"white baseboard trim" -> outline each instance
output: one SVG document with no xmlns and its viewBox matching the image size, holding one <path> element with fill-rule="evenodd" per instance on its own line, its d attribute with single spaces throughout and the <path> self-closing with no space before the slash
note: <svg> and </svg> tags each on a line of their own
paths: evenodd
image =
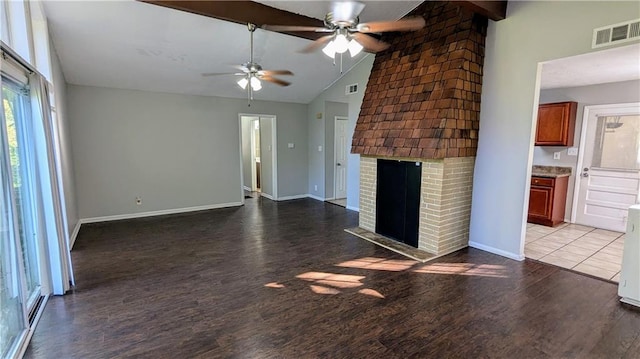
<svg viewBox="0 0 640 359">
<path fill-rule="evenodd" d="M 565 218 L 564 221 L 566 223 L 571 223 L 571 221 L 569 219 Z"/>
<path fill-rule="evenodd" d="M 260 195 L 268 199 L 273 200 L 274 200 L 273 196 L 265 193 L 262 193 L 261 191 Z"/>
<path fill-rule="evenodd" d="M 298 199 L 308 198 L 310 196 L 307 194 L 302 194 L 298 195 L 288 196 L 280 197 L 276 200 L 278 201 L 284 201 Z"/>
<path fill-rule="evenodd" d="M 252 189 L 251 188 L 247 186 L 243 186 L 244 190 L 251 192 L 252 192 Z"/>
<path fill-rule="evenodd" d="M 508 258 L 519 261 L 523 261 L 525 259 L 524 255 L 519 255 L 489 246 L 479 243 L 470 241 L 468 246 L 478 249 Z"/>
<path fill-rule="evenodd" d="M 347 206 L 345 207 L 349 210 L 350 210 L 354 211 L 359 212 L 359 207 Z"/>
<path fill-rule="evenodd" d="M 318 196 L 316 196 L 311 194 L 306 195 L 310 198 L 320 201 L 324 202 L 325 200 L 325 199 Z"/>
<path fill-rule="evenodd" d="M 148 217 L 172 214 L 184 213 L 198 211 L 222 208 L 241 206 L 243 202 L 231 202 L 227 203 L 190 207 L 173 209 L 154 211 L 136 213 L 130 214 L 96 217 L 80 219 L 79 224 L 103 222 L 127 219 L 131 219 Z"/>
<path fill-rule="evenodd" d="M 72 250 L 74 245 L 82 223 L 81 221 L 83 220 L 78 220 L 72 232 L 69 236 L 69 250 Z"/>
</svg>

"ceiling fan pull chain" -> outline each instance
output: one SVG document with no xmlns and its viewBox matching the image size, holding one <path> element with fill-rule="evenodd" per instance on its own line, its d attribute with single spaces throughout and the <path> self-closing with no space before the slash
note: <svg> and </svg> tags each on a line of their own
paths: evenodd
<svg viewBox="0 0 640 359">
<path fill-rule="evenodd" d="M 343 72 L 343 55 L 344 54 L 340 53 L 340 74 L 344 73 Z"/>
</svg>

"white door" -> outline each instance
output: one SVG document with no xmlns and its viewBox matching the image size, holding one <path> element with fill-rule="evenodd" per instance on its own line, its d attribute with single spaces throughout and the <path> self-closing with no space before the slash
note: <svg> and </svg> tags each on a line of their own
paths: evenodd
<svg viewBox="0 0 640 359">
<path fill-rule="evenodd" d="M 347 128 L 348 118 L 344 117 L 335 117 L 335 134 L 334 138 L 335 148 L 335 198 L 338 199 L 346 198 L 347 194 L 347 161 L 348 141 Z"/>
<path fill-rule="evenodd" d="M 581 144 L 582 149 L 577 168 L 575 211 L 575 223 L 621 232 L 625 231 L 629 207 L 639 202 L 640 176 L 640 104 L 633 104 L 590 106 L 585 106 Z"/>
</svg>

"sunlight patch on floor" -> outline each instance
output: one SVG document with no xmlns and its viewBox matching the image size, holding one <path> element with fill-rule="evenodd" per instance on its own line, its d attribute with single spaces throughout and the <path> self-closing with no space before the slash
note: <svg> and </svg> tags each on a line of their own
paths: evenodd
<svg viewBox="0 0 640 359">
<path fill-rule="evenodd" d="M 365 257 L 343 262 L 335 265 L 341 267 L 388 271 L 401 271 L 406 270 L 418 263 L 416 260 L 399 260 L 382 258 L 372 257 Z"/>
<path fill-rule="evenodd" d="M 465 263 L 464 263 L 434 263 L 432 264 L 428 264 L 411 271 L 417 273 L 440 274 L 473 276 L 479 276 L 499 278 L 507 278 L 509 277 L 505 266 L 499 265 Z"/>
</svg>

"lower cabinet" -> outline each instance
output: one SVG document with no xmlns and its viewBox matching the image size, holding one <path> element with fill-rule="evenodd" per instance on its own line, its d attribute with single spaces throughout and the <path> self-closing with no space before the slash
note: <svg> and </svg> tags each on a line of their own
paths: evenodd
<svg viewBox="0 0 640 359">
<path fill-rule="evenodd" d="M 528 222 L 549 226 L 554 226 L 564 221 L 564 217 L 565 211 L 568 182 L 569 176 L 553 178 L 533 176 L 531 182 L 528 215 Z"/>
</svg>

